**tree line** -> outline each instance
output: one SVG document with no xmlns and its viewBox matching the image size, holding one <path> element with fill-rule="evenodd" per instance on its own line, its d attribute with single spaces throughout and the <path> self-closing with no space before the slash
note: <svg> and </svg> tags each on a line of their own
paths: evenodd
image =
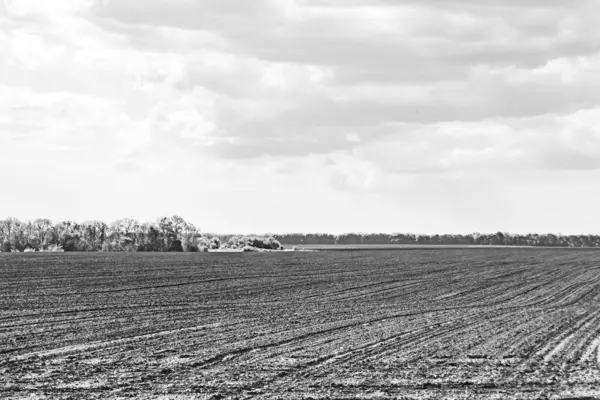
<svg viewBox="0 0 600 400">
<path fill-rule="evenodd" d="M 23 251 L 108 251 L 193 252 L 224 248 L 240 249 L 246 251 L 269 250 L 278 250 L 282 248 L 279 242 L 271 237 L 239 236 L 228 235 L 224 236 L 204 234 L 192 224 L 186 221 L 180 216 L 175 215 L 170 217 L 163 217 L 154 222 L 141 223 L 131 218 L 123 218 L 108 224 L 101 221 L 88 221 L 84 222 L 66 221 L 55 223 L 48 219 L 36 219 L 32 221 L 21 221 L 16 218 L 8 218 L 0 221 L 0 251 L 6 252 Z"/>
<path fill-rule="evenodd" d="M 337 235 L 327 234 L 286 234 L 273 236 L 284 245 L 335 245 L 359 245 L 363 244 L 374 245 L 396 244 L 415 245 L 487 245 L 510 246 L 538 246 L 561 247 L 600 247 L 600 235 L 582 235 L 538 234 L 534 233 L 526 234 L 515 234 L 498 232 L 490 234 L 475 233 L 469 234 L 417 234 L 403 233 L 395 234 L 353 233 Z"/>
<path fill-rule="evenodd" d="M 224 248 L 243 249 L 250 252 L 256 249 L 271 250 L 280 250 L 283 246 L 306 245 L 381 245 L 394 244 L 417 245 L 495 245 L 518 246 L 583 247 L 600 247 L 600 235 L 522 234 L 498 233 L 488 234 L 475 233 L 466 235 L 456 234 L 436 234 L 432 235 L 404 233 L 396 234 L 351 233 L 338 235 L 328 234 L 307 234 L 301 233 L 245 236 L 202 233 L 199 229 L 179 216 L 161 217 L 155 222 L 142 222 L 129 218 L 123 218 L 108 224 L 101 221 L 89 221 L 85 222 L 65 221 L 54 223 L 48 219 L 37 219 L 30 221 L 22 221 L 16 218 L 8 218 L 0 221 L 0 251 L 41 251 L 50 249 L 68 251 L 154 251 L 158 252 L 201 251 Z"/>
</svg>

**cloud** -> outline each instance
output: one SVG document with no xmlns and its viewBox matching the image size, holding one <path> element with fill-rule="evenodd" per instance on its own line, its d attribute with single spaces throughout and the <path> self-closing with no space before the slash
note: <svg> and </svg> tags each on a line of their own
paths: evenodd
<svg viewBox="0 0 600 400">
<path fill-rule="evenodd" d="M 583 55 L 598 47 L 583 34 L 599 34 L 592 14 L 599 9 L 594 1 L 582 1 L 573 5 L 533 2 L 523 5 L 510 2 L 497 3 L 489 2 L 346 2 L 342 5 L 327 1 L 257 1 L 248 6 L 229 1 L 193 1 L 171 2 L 167 8 L 164 1 L 154 0 L 140 4 L 132 0 L 110 1 L 107 6 L 98 6 L 95 10 L 98 15 L 125 23 L 161 26 L 173 26 L 190 30 L 214 31 L 228 39 L 232 48 L 270 60 L 333 65 L 360 68 L 367 72 L 379 72 L 398 67 L 422 67 L 427 60 L 445 65 L 455 63 L 469 64 L 478 63 L 540 64 L 559 55 L 559 51 Z"/>
<path fill-rule="evenodd" d="M 327 1 L 257 1 L 250 6 L 231 1 L 180 1 L 168 3 L 158 0 L 143 3 L 124 0 L 96 3 L 89 19 L 109 32 L 117 33 L 135 44 L 142 42 L 147 49 L 171 58 L 170 49 L 185 48 L 187 53 L 168 82 L 183 92 L 199 88 L 210 93 L 218 115 L 213 122 L 214 152 L 224 157 L 242 158 L 319 153 L 355 148 L 359 143 L 350 145 L 344 139 L 348 131 L 356 132 L 361 138 L 372 135 L 375 141 L 393 123 L 437 124 L 457 121 L 472 122 L 502 118 L 527 118 L 549 114 L 564 115 L 595 106 L 599 100 L 598 49 L 600 30 L 591 17 L 599 6 L 592 1 L 564 4 L 532 1 L 526 5 L 516 2 L 435 1 L 425 2 L 346 2 L 342 5 Z M 144 83 L 152 80 L 150 74 L 142 74 Z"/>
<path fill-rule="evenodd" d="M 599 102 L 597 38 L 600 32 L 590 16 L 597 4 L 589 1 L 566 4 L 533 1 L 525 5 L 515 2 L 433 1 L 425 2 L 351 1 L 342 5 L 326 1 L 257 1 L 250 6 L 231 1 L 115 1 L 86 1 L 66 0 L 54 7 L 41 7 L 32 2 L 7 2 L 8 30 L 3 37 L 8 63 L 4 68 L 20 80 L 19 67 L 33 71 L 26 80 L 46 92 L 57 92 L 59 85 L 70 92 L 113 99 L 112 117 L 100 117 L 112 131 L 116 120 L 144 124 L 153 141 L 183 147 L 191 146 L 227 158 L 242 159 L 270 156 L 293 156 L 359 149 L 366 153 L 390 139 L 380 139 L 390 135 L 405 149 L 413 149 L 412 157 L 420 158 L 415 134 L 406 136 L 408 126 L 424 132 L 458 122 L 471 126 L 485 120 L 501 126 L 497 119 L 526 118 L 548 115 L 567 115 L 593 107 Z M 513 126 L 503 134 L 517 136 L 521 130 Z M 65 68 L 64 79 L 48 79 L 49 74 L 59 74 Z M 480 153 L 458 153 L 467 160 Z"/>
<path fill-rule="evenodd" d="M 373 208 L 390 213 L 400 203 L 416 208 L 423 204 L 436 208 L 432 197 L 449 198 L 445 212 L 468 216 L 465 191 L 483 202 L 487 195 L 499 199 L 527 191 L 528 182 L 546 182 L 541 193 L 550 194 L 551 176 L 560 176 L 562 188 L 568 188 L 599 171 L 600 149 L 600 28 L 594 19 L 600 10 L 598 1 L 531 0 L 527 1 L 458 0 L 400 1 L 260 0 L 249 2 L 229 0 L 56 0 L 51 5 L 31 0 L 0 3 L 0 147 L 8 150 L 0 165 L 6 171 L 17 164 L 25 177 L 34 180 L 40 170 L 80 182 L 100 182 L 85 188 L 99 196 L 117 184 L 121 192 L 134 196 L 132 180 L 143 189 L 158 181 L 167 189 L 181 193 L 182 210 L 166 210 L 174 204 L 164 195 L 150 198 L 146 209 L 197 213 L 226 204 L 236 209 L 226 193 L 242 193 L 254 209 L 286 211 L 284 204 L 327 209 L 312 224 L 328 220 L 343 227 L 348 213 L 365 202 L 382 202 Z M 258 217 L 237 216 L 243 227 L 254 226 Z M 272 176 L 265 182 L 247 177 Z"/>
</svg>

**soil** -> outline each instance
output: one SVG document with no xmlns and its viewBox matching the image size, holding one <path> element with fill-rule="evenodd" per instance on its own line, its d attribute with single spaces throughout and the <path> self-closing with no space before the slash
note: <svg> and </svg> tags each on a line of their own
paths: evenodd
<svg viewBox="0 0 600 400">
<path fill-rule="evenodd" d="M 281 399 L 507 399 L 600 398 L 600 252 L 596 250 L 496 248 L 492 249 L 449 249 L 264 253 L 126 254 L 84 253 L 80 254 L 0 254 L 0 399 L 48 398 Z"/>
</svg>

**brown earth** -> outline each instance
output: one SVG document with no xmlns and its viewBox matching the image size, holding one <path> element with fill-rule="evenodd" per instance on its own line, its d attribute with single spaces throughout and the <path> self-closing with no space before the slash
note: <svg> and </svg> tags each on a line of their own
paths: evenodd
<svg viewBox="0 0 600 400">
<path fill-rule="evenodd" d="M 413 399 L 600 398 L 600 251 L 589 250 L 505 249 L 439 249 L 396 251 L 158 254 L 0 254 L 0 398 L 109 398 L 222 399 L 226 398 L 345 399 Z"/>
</svg>

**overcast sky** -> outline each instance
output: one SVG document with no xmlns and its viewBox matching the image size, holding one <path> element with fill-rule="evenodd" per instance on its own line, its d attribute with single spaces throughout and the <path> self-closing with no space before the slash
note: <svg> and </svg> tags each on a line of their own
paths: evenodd
<svg viewBox="0 0 600 400">
<path fill-rule="evenodd" d="M 102 220 L 131 217 L 144 221 L 177 213 L 206 231 L 239 232 L 325 231 L 330 232 L 527 232 L 600 233 L 600 1 L 530 0 L 102 0 L 2 0 L 0 10 L 0 217 Z"/>
</svg>

